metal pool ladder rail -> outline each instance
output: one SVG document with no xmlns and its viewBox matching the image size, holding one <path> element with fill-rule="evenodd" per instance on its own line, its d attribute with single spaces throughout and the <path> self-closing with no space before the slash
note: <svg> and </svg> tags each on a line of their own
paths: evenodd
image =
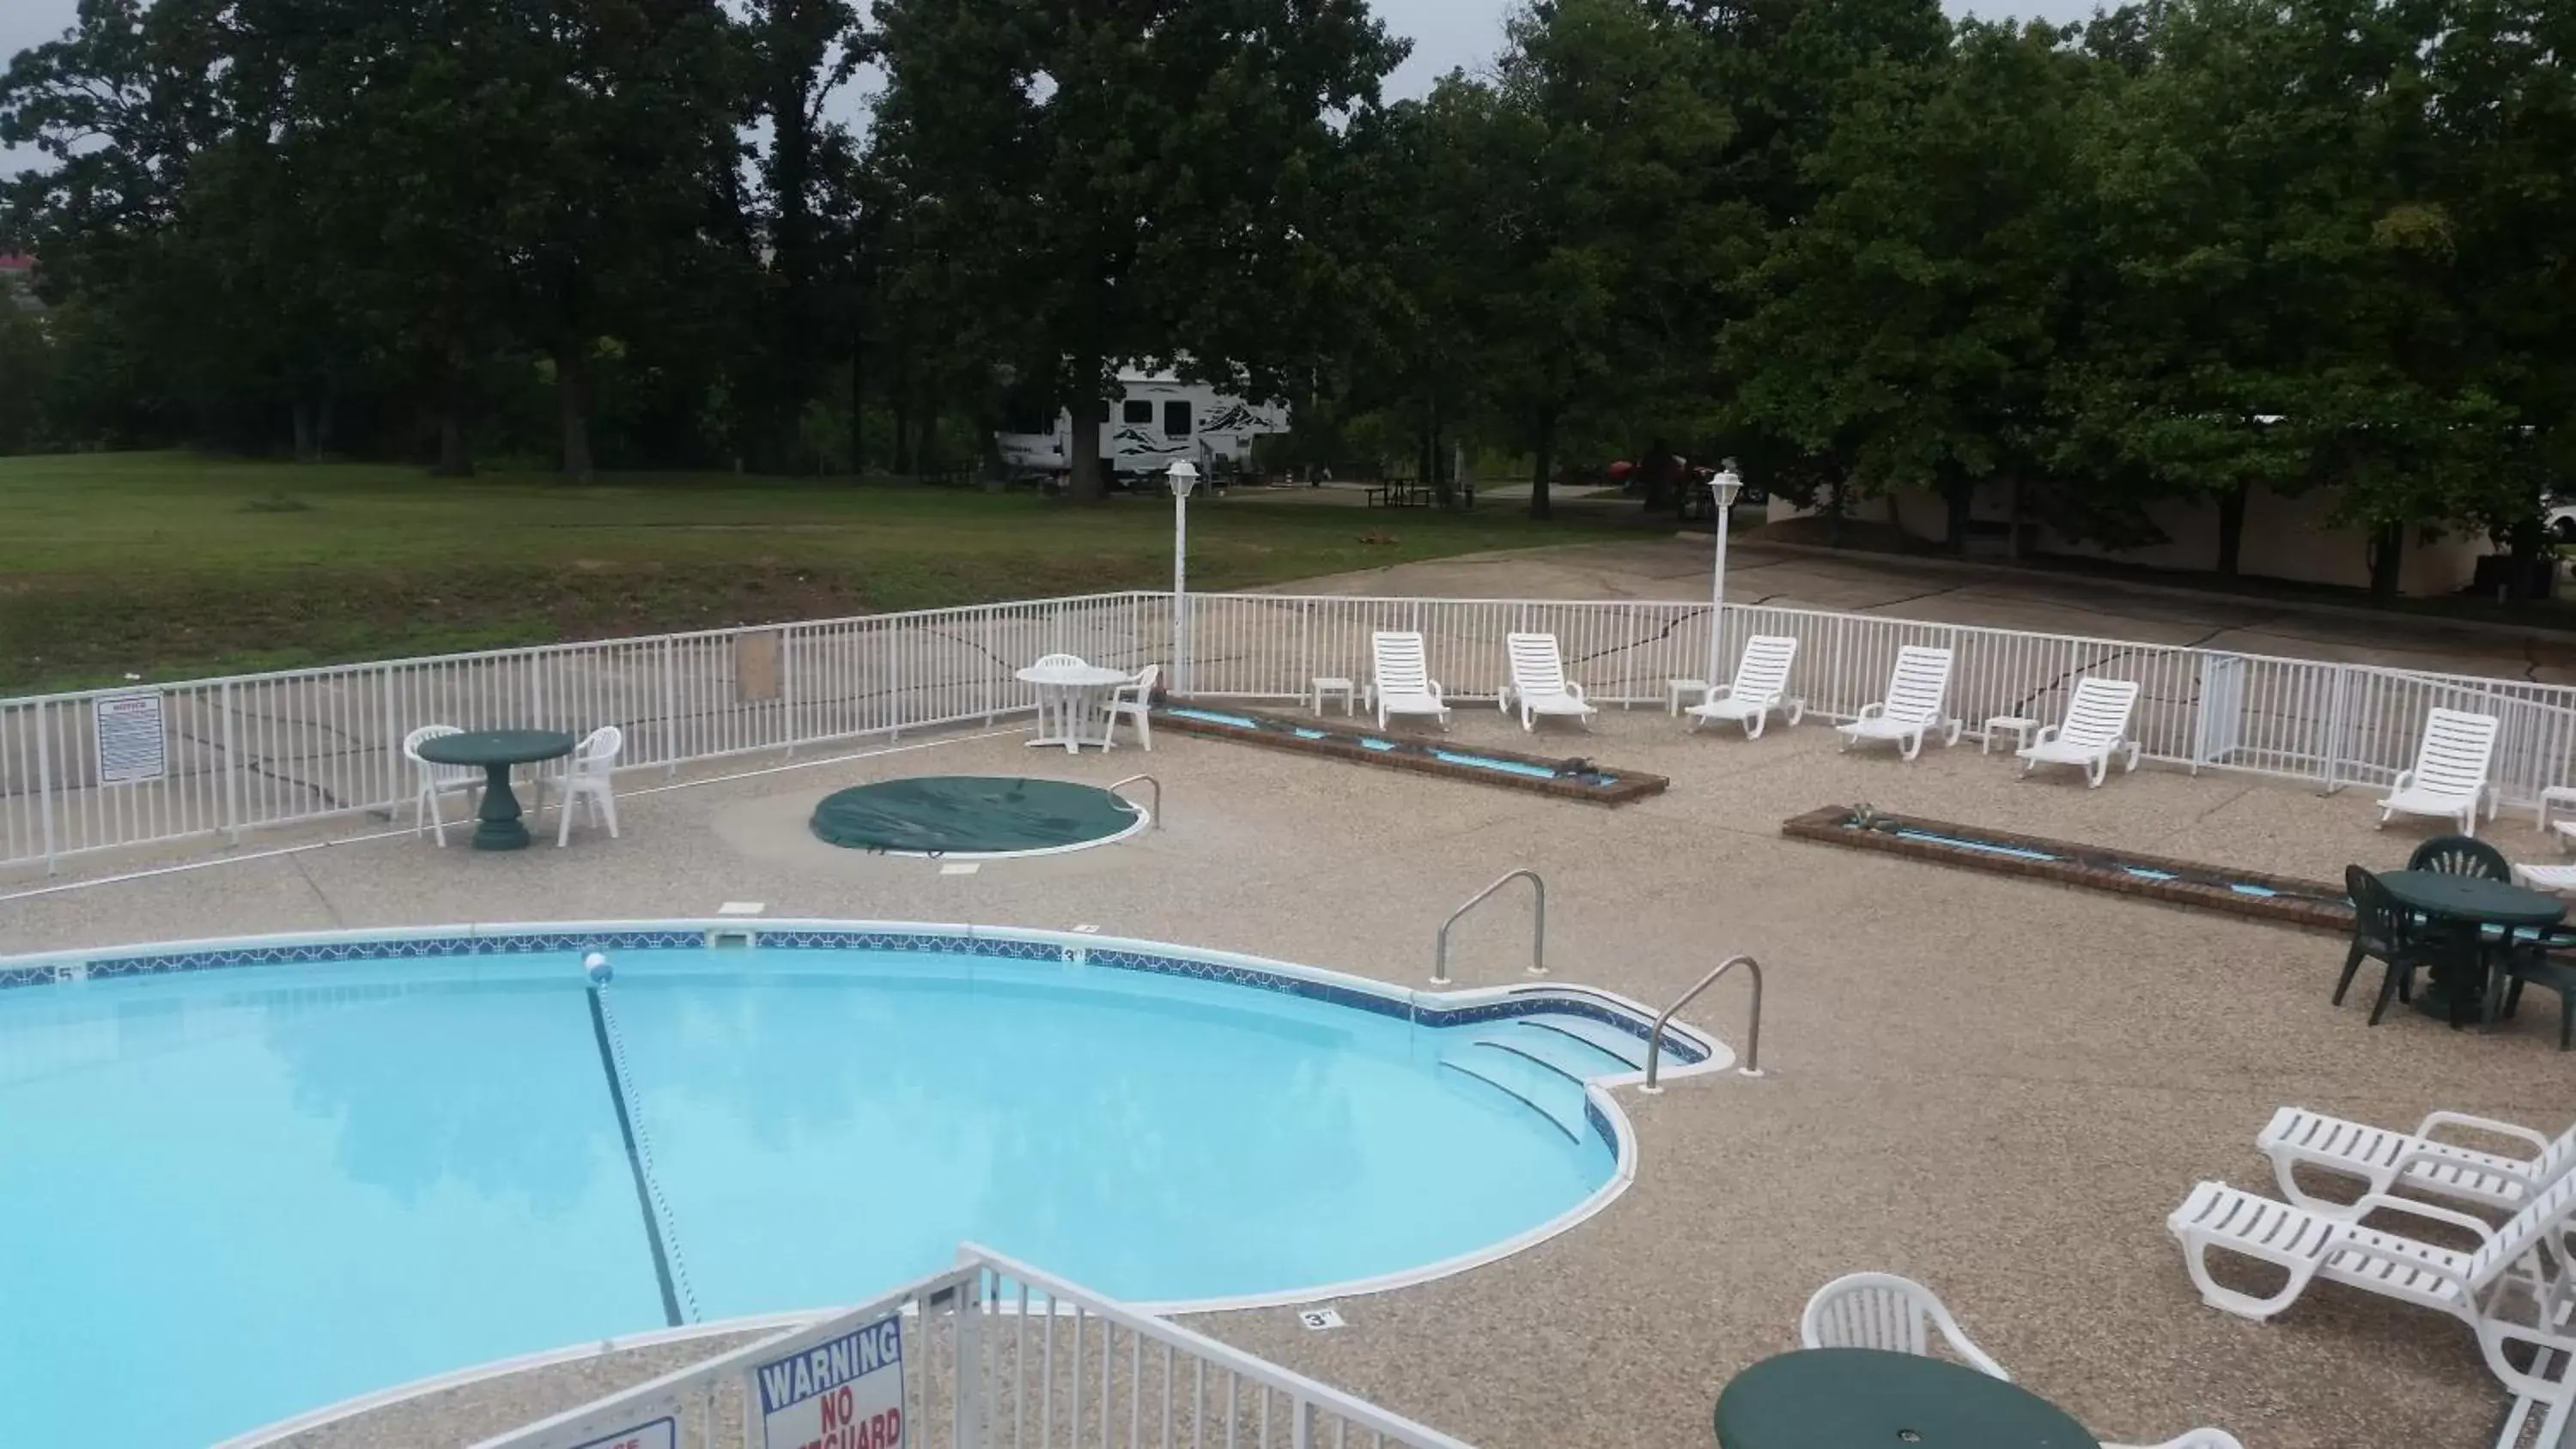
<svg viewBox="0 0 2576 1449">
<path fill-rule="evenodd" d="M 1152 803 L 1150 808 L 1151 828 L 1161 830 L 1164 824 L 1162 805 L 1162 784 L 1157 778 L 1149 774 L 1138 774 L 1118 781 L 1107 787 L 1107 791 L 1114 795 L 1127 786 L 1144 782 L 1152 787 Z"/>
<path fill-rule="evenodd" d="M 1749 955 L 1738 954 L 1721 963 L 1681 996 L 1657 1018 L 1649 1035 L 1649 1047 L 1641 1090 L 1648 1093 L 1659 1092 L 1658 1078 L 1660 1053 L 1665 1027 L 1680 1010 L 1737 965 L 1745 966 L 1751 974 L 1751 992 L 1743 1064 L 1739 1069 L 1741 1076 L 1756 1077 L 1763 1075 L 1758 1065 L 1759 1038 L 1762 994 L 1762 972 L 1759 962 Z"/>
<path fill-rule="evenodd" d="M 1448 984 L 1447 958 L 1450 931 L 1460 919 L 1514 880 L 1527 879 L 1534 887 L 1534 909 L 1532 962 L 1528 970 L 1531 975 L 1546 975 L 1544 952 L 1546 924 L 1546 890 L 1543 880 L 1535 870 L 1525 868 L 1512 871 L 1484 888 L 1454 911 L 1439 929 L 1432 984 Z"/>
</svg>

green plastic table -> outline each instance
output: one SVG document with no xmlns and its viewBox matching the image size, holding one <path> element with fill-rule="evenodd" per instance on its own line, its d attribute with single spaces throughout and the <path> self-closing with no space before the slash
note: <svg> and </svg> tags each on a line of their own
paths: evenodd
<svg viewBox="0 0 2576 1449">
<path fill-rule="evenodd" d="M 2027 1449 L 2102 1449 L 2097 1439 L 2061 1409 L 2015 1385 L 1946 1360 L 1870 1349 L 1820 1348 L 1793 1352 L 1756 1363 L 1727 1384 L 1714 1407 L 1714 1433 L 1721 1449 Z"/>
<path fill-rule="evenodd" d="M 510 774 L 514 766 L 565 757 L 573 751 L 576 742 L 569 733 L 535 730 L 466 731 L 420 742 L 419 756 L 437 764 L 484 767 L 487 777 L 471 848 L 486 851 L 520 850 L 530 845 L 530 836 L 521 819 L 523 813 L 512 789 Z"/>
<path fill-rule="evenodd" d="M 2436 968 L 2433 979 L 2415 1001 L 2419 1011 L 2457 1023 L 2457 995 L 2464 986 L 2478 992 L 2481 1005 L 2488 989 L 2479 933 L 2489 925 L 2503 931 L 2552 927 L 2565 917 L 2568 905 L 2561 899 L 2486 877 L 2438 871 L 2404 870 L 2378 877 L 2392 898 L 2435 923 L 2447 923 L 2457 928 L 2456 963 L 2447 971 Z"/>
</svg>

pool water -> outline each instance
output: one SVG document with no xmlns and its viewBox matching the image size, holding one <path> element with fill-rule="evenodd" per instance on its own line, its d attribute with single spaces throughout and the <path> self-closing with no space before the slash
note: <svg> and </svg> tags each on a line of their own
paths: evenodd
<svg viewBox="0 0 2576 1449">
<path fill-rule="evenodd" d="M 1502 1242 L 1580 1207 L 1615 1177 L 1614 1152 L 1587 1114 L 1581 1078 L 1635 1068 L 1643 1043 L 1588 1019 L 1550 1014 L 1440 1028 L 1276 991 L 1105 967 L 942 953 L 769 950 L 623 952 L 595 1013 L 577 956 L 561 954 L 269 967 L 0 991 L 0 1443 L 54 1446 L 200 1444 L 335 1400 L 481 1361 L 668 1325 L 847 1302 L 945 1263 L 969 1237 L 1130 1300 L 1265 1296 L 1414 1269 Z"/>
</svg>

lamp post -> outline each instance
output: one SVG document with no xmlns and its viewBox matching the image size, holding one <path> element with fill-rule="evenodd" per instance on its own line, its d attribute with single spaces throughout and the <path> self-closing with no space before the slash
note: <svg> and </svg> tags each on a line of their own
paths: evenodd
<svg viewBox="0 0 2576 1449">
<path fill-rule="evenodd" d="M 1732 458 L 1723 461 L 1709 484 L 1716 515 L 1712 594 L 1712 622 L 1707 679 L 1713 687 L 1721 678 L 1726 571 L 1732 507 L 1743 486 Z"/>
<path fill-rule="evenodd" d="M 1173 681 L 1170 691 L 1176 695 L 1189 693 L 1186 604 L 1186 501 L 1199 480 L 1199 473 L 1193 462 L 1183 459 L 1170 464 L 1167 474 L 1175 504 L 1173 557 L 1174 577 L 1172 611 L 1172 635 Z"/>
</svg>

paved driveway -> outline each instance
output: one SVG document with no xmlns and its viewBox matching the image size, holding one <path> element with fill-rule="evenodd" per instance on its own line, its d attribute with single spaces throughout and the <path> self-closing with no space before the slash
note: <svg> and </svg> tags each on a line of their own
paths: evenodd
<svg viewBox="0 0 2576 1449">
<path fill-rule="evenodd" d="M 1735 544 L 1729 563 L 1729 600 L 2145 642 L 2207 646 L 2242 653 L 2338 661 L 2556 683 L 2576 683 L 2576 638 L 2235 596 L 2213 595 L 1937 561 L 1851 555 L 1762 544 L 1757 538 Z M 1282 586 L 1276 592 L 1495 598 L 1705 599 L 1710 581 L 1710 547 L 1704 535 L 1678 536 L 1429 560 Z"/>
</svg>

